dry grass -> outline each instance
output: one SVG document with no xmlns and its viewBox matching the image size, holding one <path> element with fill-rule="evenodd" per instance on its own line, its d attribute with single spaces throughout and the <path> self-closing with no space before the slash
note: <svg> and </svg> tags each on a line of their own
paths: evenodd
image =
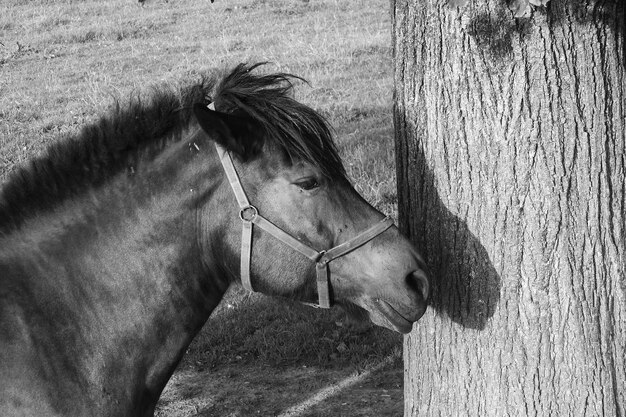
<svg viewBox="0 0 626 417">
<path fill-rule="evenodd" d="M 46 145 L 105 112 L 114 100 L 156 83 L 178 81 L 206 69 L 231 67 L 240 62 L 269 61 L 273 70 L 293 72 L 308 79 L 311 84 L 298 86 L 297 98 L 325 114 L 336 128 L 339 147 L 356 189 L 385 213 L 395 215 L 396 194 L 391 112 L 392 78 L 391 74 L 390 25 L 387 0 L 240 0 L 148 1 L 143 8 L 133 0 L 55 0 L 3 0 L 0 4 L 0 182 L 17 165 L 43 150 Z M 401 338 L 385 330 L 365 326 L 358 331 L 342 322 L 341 313 L 315 310 L 258 295 L 247 296 L 238 288 L 232 291 L 190 348 L 182 367 L 218 368 L 235 362 L 279 366 L 310 366 L 353 369 L 381 360 L 401 344 Z"/>
</svg>

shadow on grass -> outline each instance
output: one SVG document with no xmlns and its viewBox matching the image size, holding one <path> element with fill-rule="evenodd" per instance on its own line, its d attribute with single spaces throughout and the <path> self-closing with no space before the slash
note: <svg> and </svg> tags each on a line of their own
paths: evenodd
<svg viewBox="0 0 626 417">
<path fill-rule="evenodd" d="M 179 370 L 173 377 L 163 393 L 154 415 L 158 417 L 205 416 L 263 416 L 298 417 L 311 416 L 323 417 L 348 416 L 372 416 L 389 417 L 401 415 L 403 411 L 403 372 L 401 355 L 398 351 L 380 363 L 364 370 L 338 369 L 323 369 L 315 367 L 295 366 L 276 368 L 261 364 L 234 364 L 227 368 L 211 371 Z"/>
<path fill-rule="evenodd" d="M 331 368 L 350 366 L 361 366 L 369 362 L 376 361 L 388 354 L 401 344 L 402 339 L 400 335 L 367 322 L 357 323 L 350 321 L 340 309 L 322 310 L 310 308 L 291 300 L 268 297 L 260 294 L 249 293 L 237 285 L 232 287 L 218 308 L 211 316 L 188 350 L 182 362 L 203 368 L 215 368 L 236 363 L 263 363 L 274 367 L 298 365 Z"/>
<path fill-rule="evenodd" d="M 316 310 L 291 301 L 249 293 L 238 286 L 233 286 L 192 344 L 162 395 L 155 415 L 160 417 L 205 416 L 240 416 L 263 415 L 306 416 L 368 415 L 393 416 L 402 414 L 403 371 L 400 335 L 367 323 L 355 323 L 348 321 L 340 310 Z"/>
</svg>

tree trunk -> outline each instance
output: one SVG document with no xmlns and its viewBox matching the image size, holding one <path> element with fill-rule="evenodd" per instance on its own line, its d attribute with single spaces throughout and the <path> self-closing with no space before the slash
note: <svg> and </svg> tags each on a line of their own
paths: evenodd
<svg viewBox="0 0 626 417">
<path fill-rule="evenodd" d="M 433 280 L 432 308 L 405 339 L 405 416 L 626 416 L 626 81 L 625 4 L 623 0 L 552 0 L 546 8 L 535 8 L 529 18 L 516 19 L 503 0 L 473 0 L 461 9 L 448 7 L 439 0 L 396 0 L 392 3 L 395 61 L 395 115 L 400 224 L 427 259 Z"/>
</svg>

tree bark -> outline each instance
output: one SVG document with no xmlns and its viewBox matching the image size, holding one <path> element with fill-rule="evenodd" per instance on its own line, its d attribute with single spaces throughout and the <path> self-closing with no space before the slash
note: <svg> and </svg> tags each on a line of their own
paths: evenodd
<svg viewBox="0 0 626 417">
<path fill-rule="evenodd" d="M 456 10 L 437 0 L 392 0 L 395 62 L 395 123 L 400 225 L 428 260 L 434 286 L 430 310 L 405 339 L 405 416 L 626 416 L 626 41 L 626 6 L 623 0 L 552 0 L 546 8 L 534 8 L 530 18 L 516 19 L 502 0 L 475 0 Z"/>
</svg>

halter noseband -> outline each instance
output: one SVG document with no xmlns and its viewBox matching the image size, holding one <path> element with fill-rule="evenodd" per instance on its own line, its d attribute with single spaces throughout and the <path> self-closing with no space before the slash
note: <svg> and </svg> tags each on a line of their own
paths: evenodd
<svg viewBox="0 0 626 417">
<path fill-rule="evenodd" d="M 248 291 L 254 291 L 251 281 L 250 272 L 252 241 L 252 225 L 256 225 L 284 243 L 316 263 L 316 278 L 318 294 L 318 304 L 303 303 L 314 307 L 329 308 L 331 304 L 330 295 L 330 273 L 328 264 L 333 260 L 346 254 L 358 248 L 371 240 L 392 226 L 393 222 L 390 217 L 386 217 L 378 223 L 349 240 L 325 251 L 318 251 L 301 242 L 260 215 L 256 207 L 250 204 L 243 188 L 229 152 L 219 144 L 215 143 L 218 155 L 240 208 L 239 216 L 242 221 L 242 229 L 240 271 L 242 284 Z M 214 111 L 214 106 L 212 102 L 208 107 Z"/>
</svg>

